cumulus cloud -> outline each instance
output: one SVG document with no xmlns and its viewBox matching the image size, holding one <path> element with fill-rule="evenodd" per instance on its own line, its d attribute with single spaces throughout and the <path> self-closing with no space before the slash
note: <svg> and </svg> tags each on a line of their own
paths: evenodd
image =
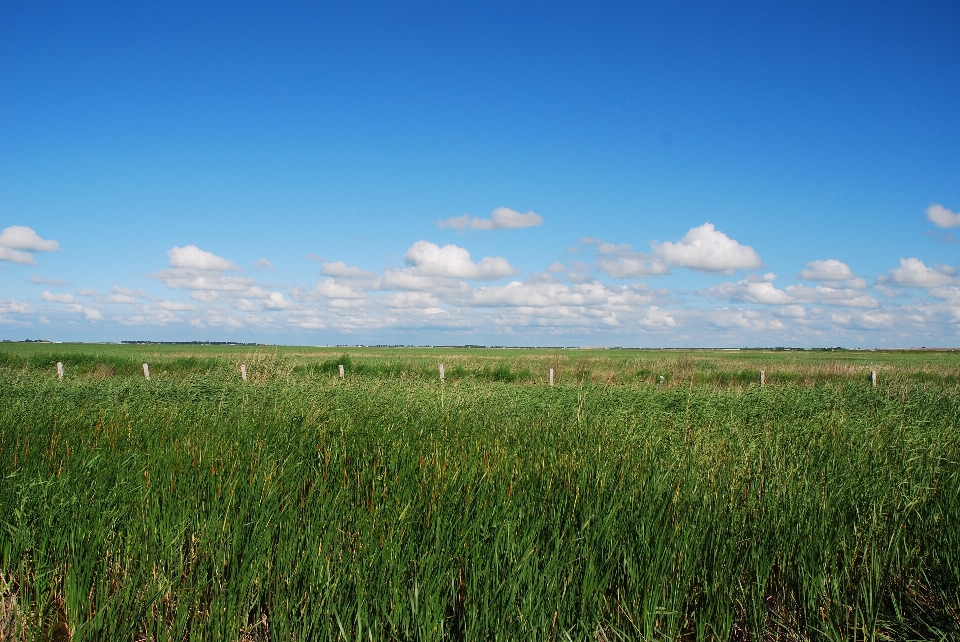
<svg viewBox="0 0 960 642">
<path fill-rule="evenodd" d="M 466 214 L 458 217 L 454 217 L 439 221 L 438 226 L 442 228 L 451 228 L 459 230 L 470 229 L 481 230 L 504 229 L 517 229 L 538 226 L 543 223 L 543 218 L 532 211 L 521 213 L 506 207 L 499 207 L 494 209 L 489 219 L 473 218 Z"/>
<path fill-rule="evenodd" d="M 569 285 L 557 283 L 524 283 L 515 281 L 503 286 L 491 286 L 474 289 L 470 302 L 474 305 L 498 307 L 503 306 L 538 307 L 579 306 L 598 306 L 609 302 L 612 290 L 599 283 L 593 283 L 578 285 Z M 621 286 L 618 290 L 625 292 L 627 290 Z"/>
<path fill-rule="evenodd" d="M 797 275 L 801 279 L 813 281 L 841 281 L 856 278 L 848 265 L 836 259 L 828 259 L 826 260 L 818 260 L 807 263 L 806 268 Z"/>
<path fill-rule="evenodd" d="M 31 253 L 14 250 L 0 246 L 0 261 L 10 262 L 25 265 L 35 265 L 35 261 L 33 256 Z"/>
<path fill-rule="evenodd" d="M 29 314 L 34 311 L 33 307 L 26 302 L 9 299 L 0 301 L 0 314 L 5 313 Z"/>
<path fill-rule="evenodd" d="M 30 252 L 59 252 L 61 249 L 57 241 L 43 239 L 30 227 L 14 225 L 6 228 L 0 232 L 0 246 L 14 250 L 22 250 Z"/>
<path fill-rule="evenodd" d="M 275 271 L 277 270 L 267 258 L 261 258 L 254 261 L 254 268 L 259 269 L 265 269 Z"/>
<path fill-rule="evenodd" d="M 177 268 L 158 272 L 150 276 L 162 280 L 168 288 L 200 291 L 244 293 L 245 297 L 258 290 L 253 279 L 236 275 L 227 275 L 210 271 Z"/>
<path fill-rule="evenodd" d="M 654 253 L 667 265 L 686 268 L 709 273 L 731 273 L 738 269 L 754 269 L 762 266 L 762 261 L 754 249 L 748 246 L 742 245 L 714 227 L 713 223 L 706 223 L 701 226 L 693 228 L 678 242 L 651 243 Z"/>
<path fill-rule="evenodd" d="M 199 308 L 194 304 L 169 300 L 161 300 L 156 303 L 156 307 L 165 311 L 193 311 Z"/>
<path fill-rule="evenodd" d="M 711 287 L 700 293 L 714 298 L 726 300 L 768 305 L 781 305 L 791 302 L 792 298 L 784 291 L 776 288 L 773 283 L 776 276 L 769 274 L 759 280 L 755 279 L 747 279 L 735 283 L 730 282 Z"/>
<path fill-rule="evenodd" d="M 931 203 L 926 210 L 927 219 L 939 227 L 944 228 L 960 227 L 960 213 L 955 213 L 940 204 Z"/>
<path fill-rule="evenodd" d="M 265 310 L 283 310 L 291 307 L 292 303 L 284 298 L 282 292 L 271 292 L 267 298 L 262 303 Z"/>
<path fill-rule="evenodd" d="M 670 313 L 655 306 L 650 306 L 643 317 L 638 321 L 639 325 L 649 330 L 663 330 L 676 327 L 677 323 L 675 319 Z"/>
<path fill-rule="evenodd" d="M 798 278 L 810 281 L 829 282 L 832 287 L 843 286 L 849 288 L 862 289 L 867 287 L 867 282 L 863 279 L 855 276 L 848 265 L 836 259 L 829 259 L 809 262 L 804 270 L 797 275 Z"/>
<path fill-rule="evenodd" d="M 125 288 L 118 286 L 111 287 L 111 294 L 106 302 L 120 304 L 135 304 L 141 299 L 145 299 L 147 295 L 143 290 L 137 289 Z"/>
<path fill-rule="evenodd" d="M 797 305 L 788 305 L 778 309 L 778 314 L 783 317 L 792 318 L 802 318 L 806 317 L 806 310 L 803 306 Z"/>
<path fill-rule="evenodd" d="M 820 285 L 812 288 L 804 285 L 793 285 L 786 288 L 787 293 L 794 301 L 809 303 L 819 303 L 827 305 L 868 308 L 878 306 L 877 302 L 873 297 L 855 289 L 843 287 L 835 287 Z"/>
<path fill-rule="evenodd" d="M 148 276 L 161 280 L 170 289 L 182 289 L 191 291 L 190 298 L 203 303 L 212 303 L 224 298 L 257 300 L 266 309 L 279 309 L 287 305 L 281 293 L 268 291 L 257 285 L 254 279 L 238 275 L 225 273 L 241 269 L 234 262 L 191 245 L 183 247 L 175 247 L 168 251 L 170 269 L 159 271 Z"/>
<path fill-rule="evenodd" d="M 494 280 L 514 275 L 519 272 L 511 266 L 507 260 L 501 257 L 485 257 L 478 263 L 473 262 L 467 250 L 452 244 L 441 247 L 428 241 L 420 240 L 413 244 L 404 255 L 404 259 L 415 271 L 417 275 L 468 279 L 475 280 Z"/>
<path fill-rule="evenodd" d="M 57 252 L 62 251 L 57 241 L 43 239 L 30 227 L 13 225 L 4 229 L 0 233 L 0 260 L 25 265 L 35 265 L 33 252 Z"/>
<path fill-rule="evenodd" d="M 41 299 L 47 302 L 66 303 L 72 303 L 74 299 L 73 295 L 69 293 L 59 294 L 53 294 L 46 290 L 41 293 Z"/>
<path fill-rule="evenodd" d="M 794 285 L 782 290 L 774 287 L 775 275 L 767 274 L 761 278 L 751 277 L 740 281 L 720 284 L 699 292 L 699 294 L 726 301 L 768 305 L 794 306 L 804 303 L 818 303 L 829 305 L 852 307 L 874 307 L 878 305 L 876 300 L 860 291 L 849 288 L 839 288 L 820 285 L 813 287 Z"/>
<path fill-rule="evenodd" d="M 644 253 L 634 251 L 631 245 L 627 244 L 616 245 L 592 239 L 584 239 L 588 244 L 597 244 L 597 254 L 596 263 L 600 270 L 614 278 L 634 278 L 667 274 L 670 270 L 665 263 L 657 257 Z"/>
<path fill-rule="evenodd" d="M 372 278 L 376 276 L 374 273 L 366 271 L 354 266 L 349 266 L 342 261 L 337 261 L 333 262 L 322 262 L 321 274 L 327 276 L 345 278 Z"/>
<path fill-rule="evenodd" d="M 210 271 L 228 271 L 240 269 L 234 262 L 203 250 L 194 245 L 190 245 L 183 247 L 173 247 L 168 251 L 169 263 L 171 267 L 195 270 Z"/>
<path fill-rule="evenodd" d="M 316 289 L 320 294 L 329 299 L 360 299 L 366 296 L 364 292 L 354 289 L 348 285 L 339 282 L 333 278 L 329 278 L 317 284 Z"/>
<path fill-rule="evenodd" d="M 946 285 L 952 281 L 951 277 L 925 265 L 923 261 L 917 258 L 900 258 L 900 268 L 894 268 L 889 271 L 889 279 L 895 284 L 908 287 L 931 288 Z"/>
<path fill-rule="evenodd" d="M 384 298 L 384 303 L 387 307 L 406 309 L 410 308 L 415 309 L 438 309 L 440 304 L 439 299 L 431 294 L 424 292 L 399 292 Z"/>
</svg>

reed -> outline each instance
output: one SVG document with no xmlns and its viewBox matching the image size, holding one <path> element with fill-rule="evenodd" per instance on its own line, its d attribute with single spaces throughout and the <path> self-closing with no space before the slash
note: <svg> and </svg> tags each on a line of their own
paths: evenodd
<svg viewBox="0 0 960 642">
<path fill-rule="evenodd" d="M 882 362 L 876 389 L 857 370 L 820 379 L 776 377 L 769 366 L 767 386 L 710 380 L 699 362 L 691 379 L 664 368 L 668 383 L 658 392 L 654 376 L 597 381 L 600 364 L 552 364 L 561 373 L 552 389 L 545 382 L 475 376 L 484 369 L 534 370 L 540 357 L 444 355 L 447 379 L 441 405 L 435 355 L 354 354 L 343 380 L 309 356 L 245 350 L 201 356 L 203 367 L 175 368 L 182 355 L 129 353 L 134 366 L 150 357 L 152 381 L 138 374 L 97 376 L 95 358 L 84 375 L 63 351 L 49 356 L 68 366 L 62 383 L 51 369 L 11 363 L 0 367 L 0 622 L 11 639 L 40 640 L 67 634 L 74 640 L 571 640 L 957 639 L 960 622 L 960 396 L 945 367 L 937 377 L 909 376 Z M 748 371 L 742 362 L 718 365 L 717 372 Z M 236 374 L 241 361 L 251 374 L 245 385 Z M 340 351 L 324 357 L 343 364 Z"/>
</svg>

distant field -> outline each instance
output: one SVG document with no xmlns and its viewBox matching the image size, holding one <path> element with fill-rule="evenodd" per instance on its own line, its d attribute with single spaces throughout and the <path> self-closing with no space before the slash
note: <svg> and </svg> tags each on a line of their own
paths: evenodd
<svg viewBox="0 0 960 642">
<path fill-rule="evenodd" d="M 880 381 L 924 381 L 960 385 L 960 351 L 843 351 L 565 349 L 417 348 L 341 348 L 71 344 L 0 344 L 0 368 L 55 374 L 55 363 L 64 362 L 69 377 L 141 376 L 143 362 L 149 362 L 152 376 L 179 378 L 201 374 L 238 376 L 241 362 L 260 381 L 271 379 L 315 379 L 337 374 L 340 363 L 352 378 L 437 379 L 439 363 L 444 363 L 447 382 L 466 380 L 546 384 L 548 369 L 554 369 L 556 384 L 602 383 L 628 385 L 653 385 L 663 376 L 665 385 L 751 386 L 759 383 L 759 371 L 764 370 L 767 385 L 789 384 L 810 385 L 821 383 L 853 384 L 868 381 L 872 370 L 877 372 Z"/>
<path fill-rule="evenodd" d="M 960 352 L 847 352 L 288 348 L 4 344 L 0 346 L 0 640 L 858 640 L 959 639 L 960 628 Z M 55 362 L 65 364 L 65 380 L 57 381 Z M 438 383 L 438 363 L 445 365 L 446 384 Z M 239 364 L 247 365 L 248 382 L 240 381 Z"/>
</svg>

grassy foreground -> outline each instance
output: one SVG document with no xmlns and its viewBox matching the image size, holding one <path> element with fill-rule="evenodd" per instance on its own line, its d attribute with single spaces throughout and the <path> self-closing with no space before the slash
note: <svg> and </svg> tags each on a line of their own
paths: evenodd
<svg viewBox="0 0 960 642">
<path fill-rule="evenodd" d="M 339 353 L 106 349 L 14 346 L 0 352 L 0 639 L 139 640 L 401 640 L 956 639 L 960 632 L 960 396 L 950 355 L 897 355 L 865 364 L 816 355 L 775 362 L 764 390 L 728 373 L 753 373 L 760 357 L 632 356 L 524 354 L 444 353 L 449 381 L 442 388 L 435 379 L 436 353 L 354 352 L 344 381 L 335 374 Z M 552 359 L 562 374 L 553 389 L 544 386 L 538 371 Z M 885 373 L 876 389 L 863 380 L 869 367 Z M 64 360 L 69 375 L 59 383 L 49 363 Z M 250 381 L 238 381 L 238 362 L 250 363 Z M 148 383 L 138 371 L 147 358 L 154 375 Z M 653 384 L 661 371 L 669 377 L 662 391 Z"/>
</svg>

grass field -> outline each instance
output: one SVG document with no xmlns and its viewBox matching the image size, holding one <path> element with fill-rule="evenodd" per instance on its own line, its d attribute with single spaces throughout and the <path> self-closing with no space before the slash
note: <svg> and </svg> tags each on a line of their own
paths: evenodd
<svg viewBox="0 0 960 642">
<path fill-rule="evenodd" d="M 0 348 L 0 639 L 147 640 L 852 640 L 959 639 L 960 621 L 960 353 L 569 350 L 357 349 L 3 344 Z M 438 383 L 437 363 L 445 364 L 446 384 Z M 55 362 L 64 362 L 65 379 L 57 381 Z M 547 369 L 555 369 L 556 387 L 547 386 Z M 239 364 L 247 364 L 248 382 L 240 381 Z M 151 381 L 142 378 L 143 362 L 150 363 Z"/>
</svg>

